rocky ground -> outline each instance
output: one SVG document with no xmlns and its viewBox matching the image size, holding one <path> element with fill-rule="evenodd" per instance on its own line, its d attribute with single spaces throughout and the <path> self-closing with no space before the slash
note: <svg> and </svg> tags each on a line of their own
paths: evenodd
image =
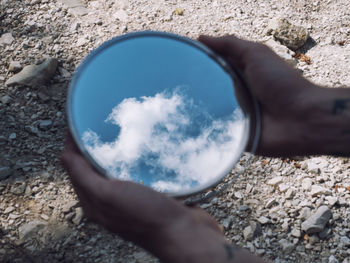
<svg viewBox="0 0 350 263">
<path fill-rule="evenodd" d="M 247 39 L 265 42 L 309 79 L 317 84 L 335 87 L 350 86 L 350 12 L 347 0 L 318 1 L 296 0 L 242 0 L 232 1 L 216 0 L 188 1 L 166 0 L 88 0 L 0 0 L 0 209 L 0 262 L 158 262 L 151 255 L 129 243 L 123 241 L 98 226 L 86 221 L 81 208 L 68 179 L 59 162 L 66 128 L 65 101 L 68 85 L 75 68 L 90 51 L 114 36 L 138 30 L 161 30 L 196 38 L 201 34 L 220 35 L 233 33 Z M 277 159 L 254 157 L 252 163 L 238 181 L 222 194 L 201 205 L 222 224 L 228 239 L 274 262 L 350 262 L 350 159 L 322 156 L 318 157 L 287 159 Z M 273 22 L 276 17 L 282 17 L 302 28 L 287 26 L 287 33 L 283 33 Z M 289 44 L 304 41 L 305 34 L 310 36 L 301 48 Z M 243 168 L 244 156 L 241 163 L 233 170 L 233 174 Z"/>
</svg>

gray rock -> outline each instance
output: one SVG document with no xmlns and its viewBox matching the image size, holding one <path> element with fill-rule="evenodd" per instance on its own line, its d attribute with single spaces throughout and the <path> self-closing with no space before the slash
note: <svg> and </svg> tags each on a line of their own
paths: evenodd
<svg viewBox="0 0 350 263">
<path fill-rule="evenodd" d="M 350 239 L 346 236 L 341 236 L 339 240 L 340 243 L 345 247 L 350 247 Z"/>
<path fill-rule="evenodd" d="M 7 178 L 11 175 L 12 171 L 10 167 L 6 167 L 6 166 L 4 167 L 0 167 L 0 180 L 3 180 Z"/>
<path fill-rule="evenodd" d="M 281 176 L 277 176 L 273 178 L 268 181 L 267 184 L 272 186 L 276 186 L 281 183 L 282 183 L 283 179 L 283 177 Z"/>
<path fill-rule="evenodd" d="M 58 61 L 54 58 L 49 58 L 42 63 L 38 65 L 30 65 L 23 68 L 20 72 L 16 74 L 6 81 L 6 85 L 8 86 L 21 85 L 33 87 L 38 86 L 45 83 L 52 78 L 55 73 L 58 63 Z"/>
<path fill-rule="evenodd" d="M 336 258 L 335 256 L 331 255 L 328 260 L 328 263 L 339 263 L 339 262 Z"/>
<path fill-rule="evenodd" d="M 117 20 L 120 20 L 122 22 L 127 22 L 128 20 L 128 14 L 126 13 L 127 12 L 121 9 L 114 13 L 113 17 Z"/>
<path fill-rule="evenodd" d="M 327 195 L 331 194 L 331 191 L 330 190 L 318 185 L 312 185 L 310 193 L 311 196 L 314 197 L 320 195 Z"/>
<path fill-rule="evenodd" d="M 50 120 L 42 120 L 41 122 L 40 120 L 39 127 L 40 129 L 45 130 L 46 130 L 52 126 L 52 121 Z"/>
<path fill-rule="evenodd" d="M 320 206 L 314 214 L 310 216 L 307 220 L 303 222 L 301 226 L 302 230 L 309 234 L 317 233 L 323 231 L 323 230 L 325 226 L 332 216 L 332 213 L 328 206 Z"/>
<path fill-rule="evenodd" d="M 326 196 L 325 198 L 328 202 L 328 203 L 331 207 L 335 205 L 338 201 L 338 198 L 333 196 Z"/>
<path fill-rule="evenodd" d="M 306 178 L 302 180 L 302 188 L 307 191 L 309 191 L 311 189 L 313 181 L 311 178 Z"/>
<path fill-rule="evenodd" d="M 296 50 L 304 45 L 309 37 L 309 33 L 308 32 L 305 28 L 291 24 L 287 19 L 283 18 L 278 18 L 280 19 L 276 19 L 272 20 L 268 27 L 267 33 L 273 35 L 275 39 L 279 41 L 281 44 L 286 46 L 290 49 L 292 50 Z"/>
<path fill-rule="evenodd" d="M 33 220 L 19 227 L 18 232 L 20 240 L 25 241 L 25 240 L 33 238 L 33 237 L 38 231 L 44 227 L 45 227 L 46 223 L 43 221 L 37 220 Z"/>
<path fill-rule="evenodd" d="M 4 212 L 4 214 L 7 214 L 13 212 L 15 209 L 15 207 L 11 206 L 9 207 L 7 207 Z"/>
<path fill-rule="evenodd" d="M 76 200 L 71 200 L 67 202 L 68 203 L 63 204 L 62 208 L 62 212 L 65 213 L 71 212 L 70 211 L 71 209 L 76 206 L 79 202 Z"/>
<path fill-rule="evenodd" d="M 271 221 L 269 219 L 263 216 L 262 216 L 258 218 L 258 222 L 263 225 L 268 223 Z"/>
<path fill-rule="evenodd" d="M 17 72 L 21 70 L 23 68 L 20 62 L 18 61 L 11 61 L 9 67 L 9 71 L 12 72 Z"/>
<path fill-rule="evenodd" d="M 280 245 L 283 251 L 283 252 L 287 254 L 292 252 L 294 250 L 295 246 L 294 244 L 285 239 L 281 239 L 279 242 Z"/>
<path fill-rule="evenodd" d="M 9 136 L 9 140 L 12 140 L 16 139 L 17 135 L 16 133 L 11 133 Z"/>
<path fill-rule="evenodd" d="M 300 238 L 301 236 L 301 231 L 299 229 L 293 228 L 291 232 L 291 234 L 293 237 Z"/>
<path fill-rule="evenodd" d="M 259 223 L 255 222 L 251 222 L 249 226 L 246 227 L 243 231 L 243 236 L 246 241 L 250 241 L 254 239 L 257 236 L 261 234 L 261 227 Z"/>
<path fill-rule="evenodd" d="M 75 209 L 75 215 L 73 219 L 72 218 L 72 222 L 76 225 L 79 225 L 80 224 L 82 220 L 84 215 L 83 210 L 81 207 L 79 207 Z"/>
<path fill-rule="evenodd" d="M 0 40 L 0 46 L 3 45 L 11 45 L 14 41 L 15 40 L 12 35 L 11 33 L 5 33 L 1 35 Z"/>
<path fill-rule="evenodd" d="M 320 239 L 327 239 L 330 235 L 332 231 L 331 229 L 326 227 L 323 231 L 319 232 L 318 235 Z"/>
<path fill-rule="evenodd" d="M 11 97 L 7 95 L 6 95 L 2 97 L 1 98 L 1 102 L 4 104 L 6 104 L 10 103 L 11 99 Z"/>
<path fill-rule="evenodd" d="M 228 217 L 224 219 L 222 223 L 222 226 L 226 229 L 228 229 L 230 227 L 232 220 L 232 218 L 230 217 Z"/>
</svg>

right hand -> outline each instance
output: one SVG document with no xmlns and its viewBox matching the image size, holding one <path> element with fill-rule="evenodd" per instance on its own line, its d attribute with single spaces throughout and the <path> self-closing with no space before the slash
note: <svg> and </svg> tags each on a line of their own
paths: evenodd
<svg viewBox="0 0 350 263">
<path fill-rule="evenodd" d="M 278 157 L 285 156 L 301 155 L 305 153 L 303 142 L 303 136 L 305 121 L 304 123 L 305 114 L 308 110 L 309 102 L 313 95 L 319 88 L 304 78 L 294 69 L 286 63 L 269 48 L 262 44 L 242 40 L 232 36 L 217 37 L 200 36 L 198 40 L 207 46 L 223 57 L 233 66 L 238 68 L 243 74 L 253 94 L 259 102 L 261 107 L 261 118 L 262 122 L 261 133 L 258 146 L 256 153 L 261 155 Z M 253 138 L 249 138 L 251 143 Z"/>
</svg>

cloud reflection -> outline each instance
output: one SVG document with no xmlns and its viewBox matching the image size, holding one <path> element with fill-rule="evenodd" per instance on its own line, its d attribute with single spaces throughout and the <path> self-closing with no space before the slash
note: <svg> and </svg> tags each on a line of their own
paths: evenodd
<svg viewBox="0 0 350 263">
<path fill-rule="evenodd" d="M 150 186 L 157 190 L 165 192 L 174 192 L 187 189 L 197 185 L 205 184 L 228 169 L 235 157 L 236 150 L 239 146 L 243 135 L 244 124 L 242 112 L 238 108 L 228 117 L 216 121 L 204 109 L 186 97 L 185 93 L 177 90 L 171 93 L 163 92 L 151 97 L 131 98 L 125 99 L 113 109 L 105 121 L 116 125 L 121 129 L 113 142 L 103 142 L 100 136 L 90 129 L 84 132 L 83 139 L 86 148 L 102 167 L 106 169 L 111 177 L 140 182 Z"/>
</svg>

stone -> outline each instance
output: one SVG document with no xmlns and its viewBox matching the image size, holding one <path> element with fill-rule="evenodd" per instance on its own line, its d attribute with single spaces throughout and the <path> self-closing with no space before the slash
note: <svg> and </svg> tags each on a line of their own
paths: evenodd
<svg viewBox="0 0 350 263">
<path fill-rule="evenodd" d="M 42 120 L 41 122 L 40 120 L 39 127 L 40 129 L 45 130 L 49 129 L 52 125 L 52 121 L 50 120 Z"/>
<path fill-rule="evenodd" d="M 335 256 L 331 255 L 328 260 L 328 263 L 339 263 L 339 262 L 336 258 Z"/>
<path fill-rule="evenodd" d="M 281 246 L 283 252 L 287 254 L 291 253 L 294 250 L 295 246 L 294 244 L 285 239 L 281 239 L 279 242 L 280 247 Z"/>
<path fill-rule="evenodd" d="M 345 247 L 350 247 L 350 238 L 349 238 L 346 236 L 342 236 L 339 238 L 339 242 Z"/>
<path fill-rule="evenodd" d="M 327 223 L 331 218 L 332 217 L 332 213 L 328 206 L 322 206 L 317 209 L 317 211 L 306 220 L 301 225 L 302 230 L 309 234 L 317 233 L 323 231 L 324 228 Z"/>
<path fill-rule="evenodd" d="M 1 98 L 1 103 L 5 104 L 9 104 L 11 100 L 11 97 L 7 95 L 3 96 Z"/>
<path fill-rule="evenodd" d="M 0 167 L 0 180 L 3 180 L 7 178 L 11 175 L 12 171 L 10 167 L 4 166 L 6 167 Z"/>
<path fill-rule="evenodd" d="M 184 14 L 184 10 L 181 8 L 176 8 L 173 13 L 174 15 L 183 16 Z"/>
<path fill-rule="evenodd" d="M 271 221 L 269 219 L 263 216 L 262 216 L 258 218 L 258 222 L 263 225 L 268 223 Z"/>
<path fill-rule="evenodd" d="M 55 58 L 48 58 L 42 63 L 38 65 L 29 65 L 23 68 L 20 72 L 16 74 L 6 81 L 5 85 L 9 86 L 22 85 L 26 86 L 35 87 L 44 84 L 53 77 L 54 73 L 55 74 L 58 62 Z"/>
<path fill-rule="evenodd" d="M 71 76 L 70 72 L 69 72 L 65 69 L 61 67 L 59 67 L 59 70 L 61 77 L 66 78 L 70 78 Z"/>
<path fill-rule="evenodd" d="M 286 193 L 285 196 L 286 200 L 287 198 L 288 200 L 293 198 L 295 194 L 295 189 L 291 188 L 289 188 Z"/>
<path fill-rule="evenodd" d="M 66 203 L 62 205 L 64 206 L 61 207 L 63 213 L 67 213 L 71 211 L 72 208 L 76 206 L 79 202 L 76 200 L 71 200 Z"/>
<path fill-rule="evenodd" d="M 5 45 L 11 45 L 14 41 L 15 40 L 11 33 L 5 33 L 1 35 L 0 40 L 0 46 Z"/>
<path fill-rule="evenodd" d="M 281 176 L 277 176 L 273 178 L 268 181 L 267 184 L 272 186 L 276 186 L 281 183 L 282 183 L 283 179 L 283 177 Z"/>
<path fill-rule="evenodd" d="M 11 72 L 15 72 L 15 73 L 19 71 L 23 68 L 20 62 L 18 61 L 11 61 L 9 65 L 9 71 Z"/>
<path fill-rule="evenodd" d="M 230 227 L 232 220 L 232 218 L 230 217 L 228 217 L 224 219 L 222 223 L 222 226 L 226 229 L 228 229 Z"/>
<path fill-rule="evenodd" d="M 72 218 L 72 222 L 76 225 L 79 225 L 80 224 L 82 220 L 84 215 L 83 210 L 81 207 L 79 207 L 75 209 L 75 215 L 73 219 Z"/>
<path fill-rule="evenodd" d="M 4 212 L 4 214 L 7 214 L 12 212 L 16 209 L 14 208 L 16 207 L 10 206 L 6 208 Z"/>
<path fill-rule="evenodd" d="M 311 178 L 306 178 L 302 180 L 302 188 L 307 191 L 310 191 L 311 187 L 312 187 L 313 181 Z"/>
<path fill-rule="evenodd" d="M 275 53 L 283 59 L 290 65 L 293 67 L 297 66 L 298 61 L 292 56 L 296 53 L 293 52 L 285 46 L 274 40 L 272 39 L 270 39 L 264 43 L 266 45 L 272 49 Z"/>
<path fill-rule="evenodd" d="M 294 51 L 298 49 L 304 45 L 308 39 L 309 38 L 309 34 L 308 32 L 305 28 L 291 24 L 287 19 L 283 18 L 277 18 L 270 22 L 268 26 L 267 31 L 268 34 L 272 34 L 277 41 L 278 41 L 283 45 Z"/>
<path fill-rule="evenodd" d="M 16 133 L 11 133 L 9 136 L 9 140 L 13 140 L 16 139 L 17 136 Z"/>
<path fill-rule="evenodd" d="M 326 227 L 323 231 L 319 232 L 318 235 L 320 239 L 327 239 L 327 237 L 329 237 L 332 231 L 331 229 Z"/>
<path fill-rule="evenodd" d="M 46 223 L 43 221 L 37 220 L 33 220 L 19 227 L 18 231 L 20 240 L 25 241 L 25 240 L 33 238 L 33 237 L 38 231 L 44 227 L 45 227 Z"/>
<path fill-rule="evenodd" d="M 125 10 L 119 9 L 121 10 L 116 11 L 113 16 L 114 18 L 114 19 L 118 20 L 122 22 L 127 22 L 128 20 L 128 15 Z"/>
<path fill-rule="evenodd" d="M 325 199 L 327 201 L 330 206 L 331 207 L 332 207 L 338 202 L 338 198 L 333 196 L 326 196 Z"/>
<path fill-rule="evenodd" d="M 301 236 L 301 231 L 299 229 L 293 228 L 291 232 L 291 234 L 293 237 L 300 238 Z"/>
<path fill-rule="evenodd" d="M 261 234 L 261 227 L 259 223 L 252 221 L 254 222 L 251 222 L 249 226 L 248 226 L 243 230 L 243 234 L 244 240 L 249 241 L 253 240 L 255 237 Z"/>
<path fill-rule="evenodd" d="M 312 197 L 314 197 L 320 195 L 327 195 L 331 194 L 331 191 L 321 186 L 317 185 L 312 185 L 310 193 Z"/>
<path fill-rule="evenodd" d="M 278 190 L 282 193 L 286 192 L 290 187 L 289 185 L 285 184 L 281 183 L 283 184 L 281 184 L 278 186 Z"/>
</svg>

